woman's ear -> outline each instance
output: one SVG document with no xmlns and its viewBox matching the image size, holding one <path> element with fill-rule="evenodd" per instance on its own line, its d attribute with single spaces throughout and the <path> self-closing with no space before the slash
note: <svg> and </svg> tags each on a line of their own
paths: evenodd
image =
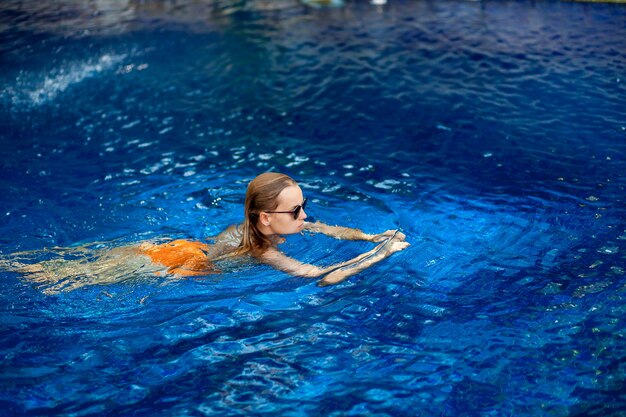
<svg viewBox="0 0 626 417">
<path fill-rule="evenodd" d="M 259 221 L 265 226 L 269 226 L 270 224 L 270 217 L 268 213 L 262 212 L 261 212 L 259 217 Z"/>
</svg>

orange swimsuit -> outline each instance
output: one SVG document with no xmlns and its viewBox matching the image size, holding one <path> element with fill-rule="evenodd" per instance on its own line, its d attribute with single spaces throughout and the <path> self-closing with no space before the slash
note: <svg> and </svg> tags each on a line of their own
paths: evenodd
<svg viewBox="0 0 626 417">
<path fill-rule="evenodd" d="M 150 257 L 153 262 L 163 265 L 168 268 L 167 272 L 173 274 L 185 276 L 204 275 L 217 272 L 213 268 L 208 256 L 209 245 L 201 242 L 181 240 L 180 239 L 160 244 L 153 244 L 145 243 L 139 246 L 140 252 Z"/>
</svg>

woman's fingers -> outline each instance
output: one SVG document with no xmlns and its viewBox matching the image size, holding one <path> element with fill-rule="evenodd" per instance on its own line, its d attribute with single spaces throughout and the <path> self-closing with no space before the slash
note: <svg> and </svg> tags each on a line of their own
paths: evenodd
<svg viewBox="0 0 626 417">
<path fill-rule="evenodd" d="M 406 249 L 406 248 L 411 245 L 408 242 L 404 241 L 396 241 L 394 240 L 391 245 L 391 251 L 393 252 L 397 252 Z"/>
</svg>

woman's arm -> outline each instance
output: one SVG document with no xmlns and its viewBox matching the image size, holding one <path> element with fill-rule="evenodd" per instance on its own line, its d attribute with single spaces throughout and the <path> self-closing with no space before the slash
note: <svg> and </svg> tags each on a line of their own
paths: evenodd
<svg viewBox="0 0 626 417">
<path fill-rule="evenodd" d="M 321 285 L 333 284 L 342 281 L 346 278 L 359 272 L 376 263 L 392 254 L 409 246 L 407 242 L 398 241 L 394 238 L 377 245 L 375 248 L 347 261 L 322 268 L 309 264 L 302 263 L 285 255 L 273 247 L 267 250 L 258 258 L 263 262 L 292 275 L 315 278 L 327 274 L 319 283 Z"/>
<path fill-rule="evenodd" d="M 321 233 L 338 239 L 349 240 L 361 240 L 375 242 L 380 242 L 395 235 L 396 240 L 404 240 L 405 236 L 403 233 L 392 230 L 388 230 L 380 234 L 367 234 L 358 229 L 339 226 L 332 226 L 319 222 L 312 223 L 308 222 L 305 222 L 305 230 L 315 233 Z"/>
<path fill-rule="evenodd" d="M 324 286 L 339 283 L 347 278 L 360 272 L 394 253 L 406 249 L 410 244 L 407 242 L 398 240 L 394 237 L 382 243 L 372 250 L 372 254 L 367 256 L 360 262 L 354 262 L 353 264 L 338 268 L 328 273 L 324 278 L 319 281 L 318 286 Z"/>
</svg>

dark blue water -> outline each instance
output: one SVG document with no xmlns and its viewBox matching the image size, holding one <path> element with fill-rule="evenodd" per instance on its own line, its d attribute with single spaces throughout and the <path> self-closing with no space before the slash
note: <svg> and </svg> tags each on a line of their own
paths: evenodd
<svg viewBox="0 0 626 417">
<path fill-rule="evenodd" d="M 288 0 L 271 2 L 55 2 L 3 1 L 0 7 L 0 255 L 32 250 L 30 261 L 47 260 L 55 251 L 42 249 L 95 243 L 111 248 L 154 238 L 205 238 L 240 220 L 246 183 L 260 172 L 274 169 L 294 176 L 310 201 L 309 218 L 375 232 L 400 226 L 413 246 L 337 286 L 323 288 L 259 265 L 241 265 L 222 275 L 174 281 L 147 275 L 112 285 L 91 285 L 55 295 L 12 272 L 0 271 L 0 415 L 139 415 L 196 416 L 275 415 L 618 416 L 626 414 L 626 302 L 626 9 L 623 5 L 546 2 L 389 1 L 384 7 L 358 1 L 326 9 Z M 323 266 L 369 250 L 370 244 L 293 235 L 284 246 L 286 254 Z"/>
</svg>

